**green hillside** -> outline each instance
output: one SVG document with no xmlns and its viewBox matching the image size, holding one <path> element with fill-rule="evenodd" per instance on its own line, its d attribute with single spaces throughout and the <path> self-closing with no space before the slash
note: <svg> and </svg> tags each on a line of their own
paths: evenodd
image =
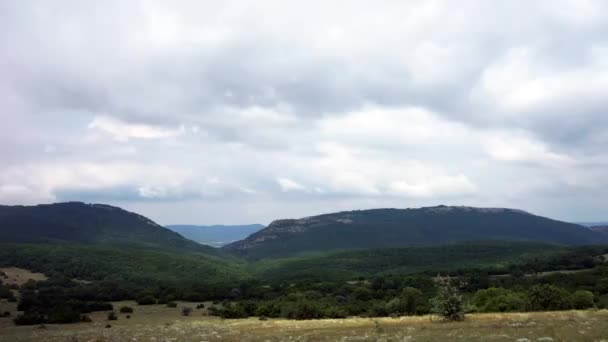
<svg viewBox="0 0 608 342">
<path fill-rule="evenodd" d="M 331 279 L 352 279 L 384 274 L 410 274 L 424 272 L 431 273 L 456 271 L 460 269 L 481 268 L 491 269 L 495 272 L 508 269 L 511 265 L 522 262 L 530 258 L 554 257 L 569 250 L 568 248 L 556 245 L 532 242 L 520 242 L 488 241 L 453 244 L 440 246 L 370 249 L 346 251 L 298 257 L 271 259 L 265 259 L 254 263 L 260 276 L 265 279 L 314 279 L 320 281 Z"/>
<path fill-rule="evenodd" d="M 0 206 L 0 243 L 55 243 L 104 244 L 136 246 L 203 252 L 214 254 L 219 254 L 216 249 L 191 241 L 143 216 L 112 206 L 101 204 L 89 204 L 78 202 L 68 202 L 45 205 L 27 206 Z"/>
<path fill-rule="evenodd" d="M 228 252 L 254 259 L 270 257 L 293 256 L 302 254 L 340 250 L 375 248 L 390 248 L 421 245 L 439 245 L 465 241 L 488 240 L 531 241 L 569 245 L 595 244 L 607 241 L 606 236 L 582 226 L 541 217 L 520 210 L 496 208 L 482 208 L 439 206 L 415 209 L 380 209 L 342 212 L 298 219 L 280 220 L 272 222 L 269 226 L 241 241 L 236 242 L 223 247 Z"/>
</svg>

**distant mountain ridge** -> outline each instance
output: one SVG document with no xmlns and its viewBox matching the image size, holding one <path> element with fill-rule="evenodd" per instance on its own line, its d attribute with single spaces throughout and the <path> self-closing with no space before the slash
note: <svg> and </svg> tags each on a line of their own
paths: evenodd
<svg viewBox="0 0 608 342">
<path fill-rule="evenodd" d="M 608 222 L 604 221 L 600 221 L 598 222 L 573 222 L 576 224 L 582 225 L 591 228 L 601 226 L 608 226 Z"/>
<path fill-rule="evenodd" d="M 207 226 L 193 225 L 167 225 L 166 227 L 178 233 L 187 238 L 200 243 L 217 247 L 220 247 L 229 243 L 243 239 L 265 227 L 264 225 L 258 224 L 252 224 L 248 225 L 211 225 Z"/>
<path fill-rule="evenodd" d="M 530 241 L 574 245 L 603 243 L 608 240 L 605 235 L 582 226 L 534 215 L 518 209 L 496 208 L 480 208 L 461 206 L 441 206 L 401 209 L 379 209 L 350 211 L 320 215 L 298 219 L 287 219 L 274 221 L 267 227 L 243 240 L 226 245 L 222 249 L 235 254 L 255 258 L 283 256 L 339 250 L 396 247 L 423 245 L 438 245 L 456 242 L 482 240 L 507 240 Z"/>
<path fill-rule="evenodd" d="M 590 229 L 595 232 L 597 232 L 603 235 L 608 239 L 608 225 L 601 225 L 597 226 L 591 226 Z"/>
<path fill-rule="evenodd" d="M 144 216 L 105 204 L 90 204 L 79 202 L 66 202 L 31 206 L 0 206 L 0 243 L 63 243 L 133 245 L 145 247 L 164 248 L 213 253 L 217 253 L 214 248 L 201 245 L 157 224 Z"/>
</svg>

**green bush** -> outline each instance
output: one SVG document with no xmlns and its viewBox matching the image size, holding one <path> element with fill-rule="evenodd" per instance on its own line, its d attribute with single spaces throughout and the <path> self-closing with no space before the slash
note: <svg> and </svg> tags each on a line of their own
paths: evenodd
<svg viewBox="0 0 608 342">
<path fill-rule="evenodd" d="M 316 302 L 310 301 L 302 300 L 295 303 L 286 304 L 282 310 L 281 316 L 286 318 L 302 320 L 307 319 L 316 319 L 323 318 L 323 310 Z"/>
<path fill-rule="evenodd" d="M 112 312 L 109 312 L 107 316 L 107 320 L 110 321 L 117 320 L 118 318 L 115 312 L 114 311 L 110 311 Z"/>
<path fill-rule="evenodd" d="M 487 289 L 477 291 L 473 297 L 472 301 L 472 305 L 475 311 L 482 312 L 504 312 L 525 311 L 527 304 L 524 295 L 504 288 L 496 288 L 492 287 Z"/>
<path fill-rule="evenodd" d="M 594 296 L 592 292 L 585 290 L 578 290 L 571 295 L 571 299 L 572 306 L 576 309 L 586 309 L 594 307 Z"/>
<path fill-rule="evenodd" d="M 177 303 L 175 302 L 169 302 L 165 305 L 170 308 L 175 308 L 177 307 Z"/>
<path fill-rule="evenodd" d="M 527 294 L 528 300 L 528 309 L 532 311 L 555 310 L 564 310 L 571 309 L 572 305 L 570 293 L 562 288 L 548 284 L 544 284 L 542 285 L 537 285 L 533 286 L 529 289 Z"/>
<path fill-rule="evenodd" d="M 137 304 L 142 305 L 153 305 L 157 303 L 156 299 L 152 296 L 150 295 L 146 295 L 136 299 Z"/>
<path fill-rule="evenodd" d="M 275 318 L 280 317 L 281 311 L 281 307 L 278 305 L 272 302 L 267 302 L 269 303 L 262 303 L 258 306 L 256 310 L 255 315 L 261 317 L 271 317 Z"/>
<path fill-rule="evenodd" d="M 333 306 L 330 306 L 324 310 L 323 315 L 324 318 L 346 318 L 347 314 L 345 310 L 341 308 Z"/>
<path fill-rule="evenodd" d="M 425 300 L 423 293 L 419 290 L 415 288 L 411 287 L 404 288 L 399 296 L 392 299 L 386 305 L 386 311 L 388 315 L 396 316 L 409 315 L 414 315 L 428 310 L 423 307 L 423 303 Z"/>
<path fill-rule="evenodd" d="M 218 316 L 224 318 L 234 319 L 241 318 L 246 318 L 250 316 L 245 312 L 243 305 L 230 304 L 223 307 L 212 306 L 209 308 L 209 312 L 211 315 Z"/>
<path fill-rule="evenodd" d="M 132 308 L 128 306 L 122 306 L 120 309 L 120 313 L 132 313 L 134 312 L 133 308 Z"/>
<path fill-rule="evenodd" d="M 48 323 L 55 323 L 60 324 L 73 323 L 81 321 L 81 313 L 70 306 L 60 306 L 52 308 L 49 312 L 48 317 L 46 321 Z"/>
</svg>

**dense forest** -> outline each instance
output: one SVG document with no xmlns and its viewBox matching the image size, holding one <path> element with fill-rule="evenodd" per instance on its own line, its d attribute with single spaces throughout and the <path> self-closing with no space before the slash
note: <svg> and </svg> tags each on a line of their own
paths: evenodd
<svg viewBox="0 0 608 342">
<path fill-rule="evenodd" d="M 18 244 L 2 245 L 0 252 L 0 266 L 17 266 L 49 275 L 48 281 L 26 283 L 20 289 L 19 309 L 25 313 L 15 319 L 16 324 L 62 323 L 87 320 L 86 313 L 99 310 L 112 310 L 111 301 L 134 299 L 140 304 L 169 303 L 176 300 L 199 302 L 210 300 L 216 303 L 209 309 L 212 314 L 227 318 L 239 318 L 253 316 L 300 319 L 353 316 L 415 315 L 429 313 L 432 298 L 436 295 L 435 279 L 439 273 L 459 280 L 471 311 L 489 312 L 505 311 L 553 310 L 608 306 L 608 266 L 604 258 L 608 248 L 599 246 L 567 247 L 534 243 L 502 242 L 473 242 L 440 247 L 414 247 L 395 249 L 336 252 L 306 257 L 266 260 L 254 262 L 231 258 L 220 258 L 198 253 L 176 253 L 143 248 L 123 249 L 111 246 L 44 244 L 28 245 Z M 8 298 L 10 292 L 3 285 L 0 289 L 0 295 Z"/>
</svg>

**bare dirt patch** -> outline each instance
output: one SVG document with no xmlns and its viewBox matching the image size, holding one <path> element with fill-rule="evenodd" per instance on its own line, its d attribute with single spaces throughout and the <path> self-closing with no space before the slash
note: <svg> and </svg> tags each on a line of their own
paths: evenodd
<svg viewBox="0 0 608 342">
<path fill-rule="evenodd" d="M 35 273 L 25 269 L 14 267 L 9 267 L 5 268 L 0 268 L 0 279 L 2 279 L 2 282 L 9 285 L 13 285 L 14 284 L 20 286 L 30 280 L 37 281 L 42 281 L 47 279 L 46 275 L 39 273 Z"/>
</svg>

